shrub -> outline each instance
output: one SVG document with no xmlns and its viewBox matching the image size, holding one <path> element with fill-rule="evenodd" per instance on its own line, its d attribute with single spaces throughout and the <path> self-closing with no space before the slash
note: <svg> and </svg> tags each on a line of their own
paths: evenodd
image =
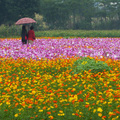
<svg viewBox="0 0 120 120">
<path fill-rule="evenodd" d="M 3 23 L 0 27 L 0 36 L 2 37 L 6 36 L 7 32 L 7 28 Z"/>
<path fill-rule="evenodd" d="M 35 13 L 35 16 L 36 24 L 34 24 L 35 28 L 34 26 L 35 30 L 39 31 L 42 30 L 47 30 L 48 28 L 47 24 L 44 22 L 43 18 L 44 17 L 40 15 Z"/>
<path fill-rule="evenodd" d="M 8 26 L 8 36 L 20 36 L 21 35 L 21 31 L 22 29 L 21 25 L 11 25 L 13 26 Z"/>
<path fill-rule="evenodd" d="M 96 61 L 95 59 L 87 57 L 81 57 L 81 58 L 75 61 L 73 65 L 73 71 L 71 71 L 75 73 L 73 74 L 78 74 L 79 72 L 91 70 L 91 72 L 95 73 L 99 72 L 103 72 L 104 70 L 108 71 L 111 70 L 111 67 L 108 66 L 107 63 L 106 63 L 102 61 L 97 61 L 99 60 Z"/>
<path fill-rule="evenodd" d="M 49 30 L 45 31 L 36 31 L 36 36 L 39 37 L 120 37 L 120 30 Z"/>
<path fill-rule="evenodd" d="M 4 24 L 0 26 L 0 37 L 13 37 L 16 36 L 14 37 L 20 36 L 21 30 L 21 26 L 11 25 L 12 26 L 4 25 Z"/>
</svg>

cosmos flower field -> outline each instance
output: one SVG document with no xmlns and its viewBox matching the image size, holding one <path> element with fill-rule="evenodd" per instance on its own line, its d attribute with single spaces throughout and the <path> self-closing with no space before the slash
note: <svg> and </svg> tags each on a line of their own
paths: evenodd
<svg viewBox="0 0 120 120">
<path fill-rule="evenodd" d="M 120 38 L 37 38 L 33 45 L 22 45 L 20 39 L 9 38 L 11 39 L 0 39 L 0 120 L 27 120 L 31 119 L 36 120 L 98 120 L 120 120 Z"/>
<path fill-rule="evenodd" d="M 71 39 L 60 38 L 54 39 L 56 38 L 40 38 L 42 39 L 37 39 L 33 45 L 32 46 L 28 45 L 24 46 L 21 45 L 21 40 L 13 39 L 1 39 L 0 46 L 0 56 L 4 57 L 5 58 L 9 58 L 11 57 L 15 59 L 19 58 L 23 58 L 30 59 L 30 58 L 35 59 L 39 59 L 44 58 L 51 59 L 60 57 L 75 56 L 89 56 L 93 57 L 98 56 L 110 57 L 108 58 L 118 59 L 120 56 L 120 38 L 69 38 Z"/>
</svg>

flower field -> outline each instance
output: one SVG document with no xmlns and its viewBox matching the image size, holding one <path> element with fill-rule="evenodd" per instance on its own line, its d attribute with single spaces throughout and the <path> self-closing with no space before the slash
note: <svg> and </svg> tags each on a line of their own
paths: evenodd
<svg viewBox="0 0 120 120">
<path fill-rule="evenodd" d="M 5 58 L 9 58 L 11 57 L 15 59 L 19 58 L 23 58 L 30 59 L 30 58 L 35 59 L 39 59 L 44 58 L 51 59 L 60 57 L 75 56 L 89 56 L 93 57 L 98 56 L 100 57 L 101 56 L 107 57 L 115 59 L 120 59 L 120 38 L 72 38 L 68 39 L 62 38 L 40 38 L 42 39 L 37 39 L 35 42 L 32 46 L 30 45 L 22 46 L 21 44 L 21 40 L 13 39 L 1 39 L 0 46 L 0 56 L 4 57 Z"/>
<path fill-rule="evenodd" d="M 33 45 L 22 45 L 20 39 L 14 39 L 0 39 L 0 120 L 27 120 L 31 119 L 36 120 L 120 120 L 120 38 L 67 38 L 69 39 L 61 38 L 37 38 Z"/>
</svg>

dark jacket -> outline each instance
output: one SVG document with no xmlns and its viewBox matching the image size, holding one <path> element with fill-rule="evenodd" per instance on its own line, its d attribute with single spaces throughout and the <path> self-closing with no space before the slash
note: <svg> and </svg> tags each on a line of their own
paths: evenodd
<svg viewBox="0 0 120 120">
<path fill-rule="evenodd" d="M 22 31 L 21 35 L 23 42 L 25 39 L 26 41 L 25 36 L 28 38 L 27 30 L 25 29 L 23 30 Z"/>
</svg>

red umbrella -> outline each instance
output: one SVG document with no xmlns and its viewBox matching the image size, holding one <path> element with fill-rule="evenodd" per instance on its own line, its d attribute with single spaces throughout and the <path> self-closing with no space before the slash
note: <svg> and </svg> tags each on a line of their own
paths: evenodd
<svg viewBox="0 0 120 120">
<path fill-rule="evenodd" d="M 36 21 L 31 18 L 25 17 L 26 18 L 22 18 L 18 20 L 15 24 L 18 25 L 23 24 L 36 23 Z"/>
</svg>

